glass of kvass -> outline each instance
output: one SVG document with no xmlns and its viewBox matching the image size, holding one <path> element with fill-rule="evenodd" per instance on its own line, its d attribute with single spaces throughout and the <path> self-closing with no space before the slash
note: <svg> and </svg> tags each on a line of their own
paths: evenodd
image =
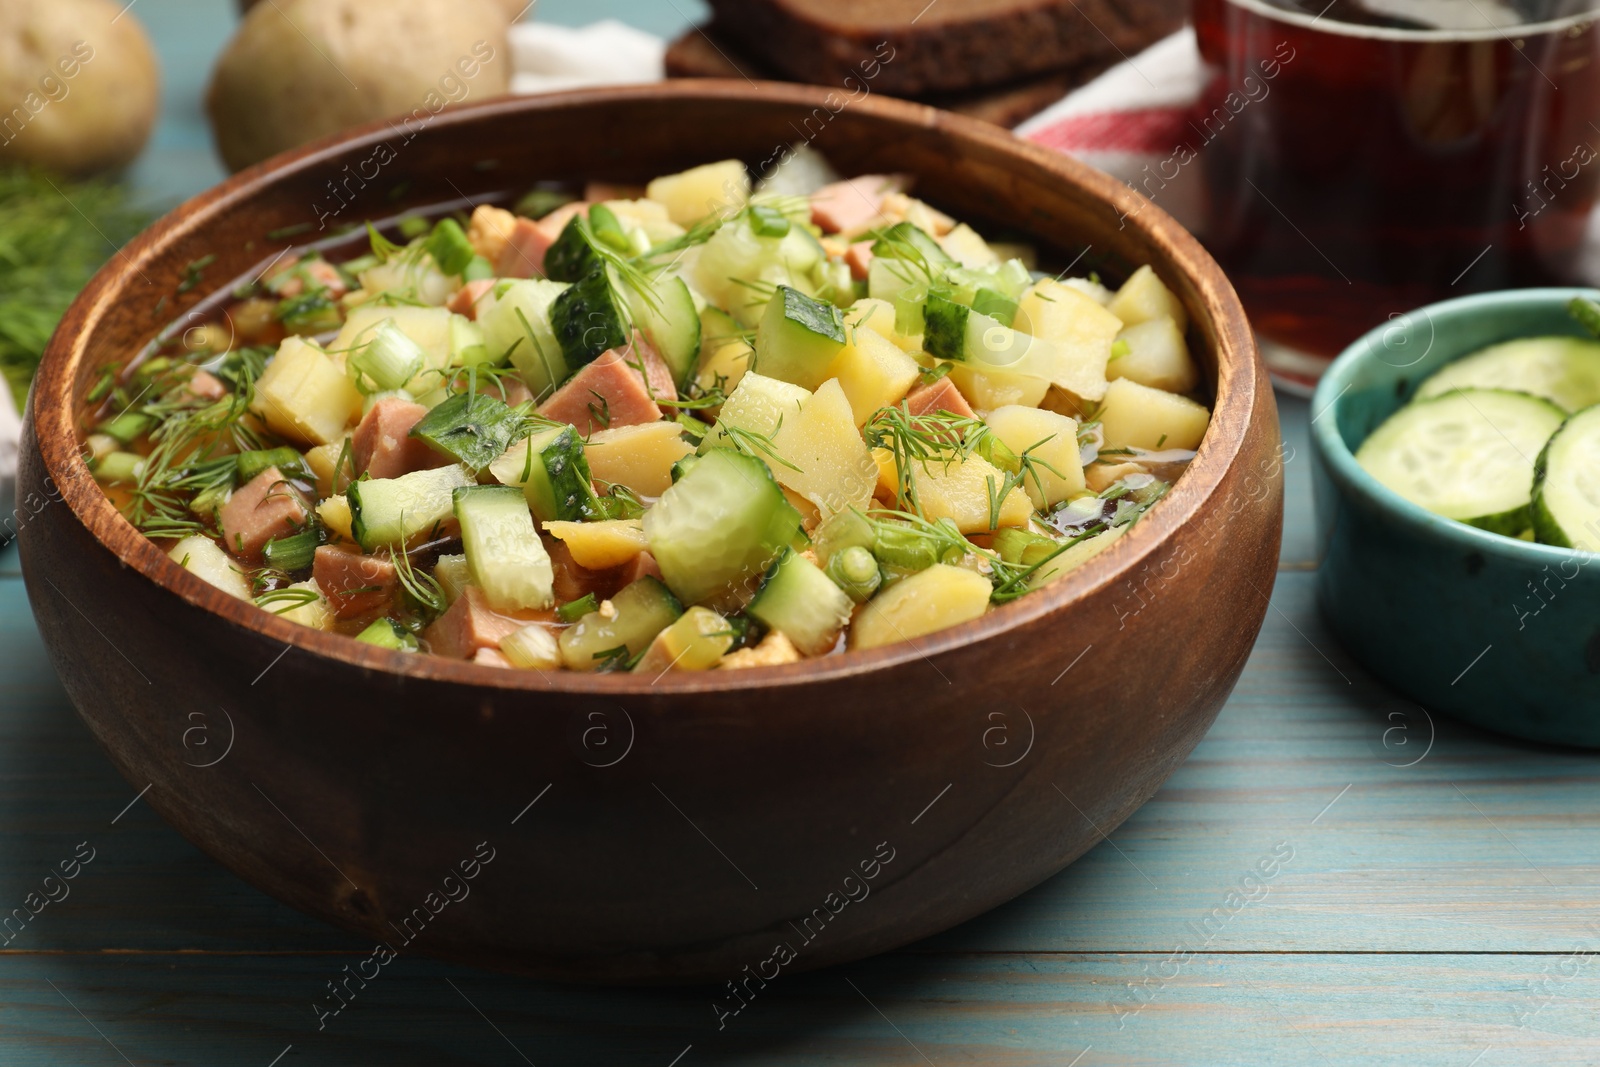
<svg viewBox="0 0 1600 1067">
<path fill-rule="evenodd" d="M 1430 302 L 1485 289 L 1580 282 L 1585 236 L 1600 180 L 1600 0 L 1194 0 L 1194 18 L 1208 78 L 1195 122 L 1208 196 L 1206 240 L 1241 295 L 1276 380 L 1292 391 L 1309 390 L 1333 356 L 1366 331 Z"/>
</svg>

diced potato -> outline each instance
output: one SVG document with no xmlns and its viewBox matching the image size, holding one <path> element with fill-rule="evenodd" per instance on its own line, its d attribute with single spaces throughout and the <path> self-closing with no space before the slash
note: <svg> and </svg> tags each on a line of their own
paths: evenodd
<svg viewBox="0 0 1600 1067">
<path fill-rule="evenodd" d="M 1106 385 L 1106 365 L 1111 353 L 1111 345 L 1123 326 L 1122 320 L 1078 289 L 1051 279 L 1045 279 L 1035 284 L 1021 300 L 1015 321 L 1015 329 L 1055 344 L 1057 348 L 1056 361 L 1050 378 L 1054 384 L 1085 400 L 1097 400 L 1103 397 Z"/>
<path fill-rule="evenodd" d="M 743 209 L 749 200 L 751 188 L 749 176 L 743 163 L 738 160 L 726 160 L 693 168 L 678 174 L 660 177 L 650 182 L 647 188 L 647 198 L 665 205 L 672 222 L 687 228 L 712 215 L 728 215 Z"/>
<path fill-rule="evenodd" d="M 319 498 L 332 495 L 337 487 L 341 492 L 345 487 L 342 483 L 336 487 L 335 482 L 340 480 L 338 474 L 337 467 L 345 445 L 345 439 L 309 449 L 305 455 L 307 466 L 316 481 Z M 346 478 L 350 475 L 348 468 L 344 473 Z"/>
<path fill-rule="evenodd" d="M 1106 448 L 1137 448 L 1153 450 L 1197 448 L 1209 423 L 1210 413 L 1204 406 L 1179 395 L 1148 387 L 1127 379 L 1118 379 L 1110 384 L 1098 413 Z"/>
<path fill-rule="evenodd" d="M 362 403 L 361 395 L 340 367 L 315 344 L 297 336 L 286 338 L 256 384 L 252 407 L 275 432 L 299 444 L 313 446 L 341 441 L 348 426 L 359 416 Z"/>
<path fill-rule="evenodd" d="M 683 226 L 673 221 L 665 204 L 651 199 L 603 201 L 603 205 L 612 212 L 625 227 L 635 227 L 643 231 L 652 245 L 661 243 L 684 235 L 686 231 Z"/>
<path fill-rule="evenodd" d="M 786 423 L 794 419 L 812 394 L 803 387 L 753 372 L 745 376 L 723 404 L 716 427 L 706 435 L 702 448 L 728 444 L 722 426 L 730 425 L 758 435 L 769 436 L 777 429 L 781 420 Z"/>
<path fill-rule="evenodd" d="M 316 507 L 319 518 L 325 527 L 350 542 L 355 540 L 352 530 L 352 512 L 346 497 L 342 494 L 325 498 Z"/>
<path fill-rule="evenodd" d="M 1050 387 L 1050 382 L 1035 376 L 1010 372 L 1002 368 L 987 367 L 981 368 L 971 363 L 956 363 L 950 368 L 949 377 L 976 411 L 987 411 L 1009 405 L 1038 406 Z"/>
<path fill-rule="evenodd" d="M 1084 541 L 1077 543 L 1046 562 L 1029 579 L 1028 584 L 1030 588 L 1036 589 L 1055 581 L 1106 549 L 1125 533 L 1132 526 L 1121 526 L 1111 528 Z"/>
<path fill-rule="evenodd" d="M 1150 387 L 1176 393 L 1189 393 L 1199 383 L 1199 373 L 1175 320 L 1169 316 L 1160 316 L 1125 328 L 1116 339 L 1126 344 L 1127 351 L 1112 358 L 1107 367 L 1107 374 L 1110 379 L 1125 378 Z"/>
<path fill-rule="evenodd" d="M 1075 277 L 1061 279 L 1062 284 L 1072 288 L 1093 299 L 1102 306 L 1108 306 L 1116 294 L 1099 282 L 1091 278 Z"/>
<path fill-rule="evenodd" d="M 932 633 L 979 617 L 987 611 L 993 588 L 989 580 L 971 570 L 946 564 L 937 564 L 925 570 L 910 575 L 869 601 L 856 615 L 848 637 L 848 647 L 853 650 L 879 647 Z"/>
<path fill-rule="evenodd" d="M 310 591 L 317 593 L 317 599 L 278 613 L 283 618 L 318 630 L 332 630 L 336 620 L 331 604 L 323 594 L 315 578 L 290 585 L 289 589 Z M 274 607 L 270 606 L 266 610 L 273 611 Z"/>
<path fill-rule="evenodd" d="M 1182 304 L 1172 292 L 1164 285 L 1151 267 L 1146 265 L 1135 271 L 1118 291 L 1107 309 L 1128 326 L 1164 316 L 1173 317 L 1180 331 L 1187 329 L 1187 316 Z"/>
<path fill-rule="evenodd" d="M 597 430 L 591 435 L 585 447 L 585 456 L 595 480 L 624 486 L 640 496 L 655 497 L 661 495 L 671 484 L 671 469 L 676 462 L 693 451 L 692 446 L 684 440 L 681 427 L 674 421 L 660 421 L 643 424 Z"/>
<path fill-rule="evenodd" d="M 965 223 L 960 223 L 938 240 L 944 251 L 965 268 L 978 268 L 997 264 L 1001 261 L 980 235 Z"/>
<path fill-rule="evenodd" d="M 251 588 L 248 580 L 221 547 L 207 537 L 195 535 L 181 539 L 168 553 L 169 557 L 193 574 L 224 592 L 241 599 L 251 599 Z"/>
<path fill-rule="evenodd" d="M 859 432 L 849 399 L 837 379 L 829 379 L 803 403 L 796 415 L 785 417 L 773 436 L 774 449 L 784 462 L 769 462 L 775 480 L 814 503 L 823 519 L 850 508 L 866 508 L 870 503 L 877 478 L 877 468 Z"/>
<path fill-rule="evenodd" d="M 1037 509 L 1043 510 L 1083 492 L 1085 485 L 1075 419 L 1040 409 L 1020 406 L 1006 406 L 990 412 L 985 421 L 1001 442 L 1020 456 L 1025 453 L 1037 461 L 1032 467 L 1034 474 L 1025 478 L 1022 487 Z"/>
<path fill-rule="evenodd" d="M 896 328 L 896 315 L 894 306 L 889 300 L 862 297 L 842 313 L 847 331 L 864 328 L 877 333 L 911 356 L 921 352 L 921 335 L 910 337 L 900 334 Z"/>
<path fill-rule="evenodd" d="M 895 404 L 905 397 L 917 380 L 920 369 L 917 363 L 889 340 L 870 328 L 847 329 L 847 343 L 825 373 L 828 377 L 837 379 L 850 404 L 857 427 L 865 424 L 878 409 Z"/>
<path fill-rule="evenodd" d="M 696 380 L 702 392 L 708 392 L 720 386 L 725 395 L 735 389 L 749 370 L 754 351 L 750 342 L 740 337 L 726 337 L 720 339 L 708 340 L 701 355 Z"/>
<path fill-rule="evenodd" d="M 962 533 L 983 533 L 999 527 L 1026 526 L 1033 515 L 1033 504 L 1022 488 L 1014 488 L 1000 501 L 997 514 L 991 515 L 992 492 L 1005 485 L 1005 474 L 978 455 L 951 459 L 947 465 L 942 459 L 911 465 L 911 478 L 925 517 L 931 521 L 949 517 Z M 873 456 L 879 474 L 878 489 L 886 496 L 893 496 L 898 479 L 892 455 L 880 448 Z M 907 510 L 913 510 L 910 501 L 902 501 Z"/>
<path fill-rule="evenodd" d="M 657 676 L 669 670 L 708 670 L 718 666 L 733 642 L 733 633 L 726 619 L 711 609 L 697 605 L 689 608 L 679 619 L 656 636 L 634 669 L 636 673 Z"/>
<path fill-rule="evenodd" d="M 585 522 L 547 521 L 542 524 L 545 531 L 566 545 L 573 558 L 580 566 L 595 570 L 604 570 L 627 563 L 639 555 L 647 546 L 640 519 Z"/>
</svg>

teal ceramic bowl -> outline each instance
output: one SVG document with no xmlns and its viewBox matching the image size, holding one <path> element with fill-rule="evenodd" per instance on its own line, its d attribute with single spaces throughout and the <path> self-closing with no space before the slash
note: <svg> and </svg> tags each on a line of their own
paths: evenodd
<svg viewBox="0 0 1600 1067">
<path fill-rule="evenodd" d="M 1371 432 L 1411 397 L 1422 380 L 1445 364 L 1495 342 L 1536 335 L 1585 335 L 1564 310 L 1573 295 L 1594 296 L 1594 290 L 1553 288 L 1492 292 L 1430 305 L 1369 332 L 1343 353 L 1322 378 L 1313 399 L 1311 433 L 1320 557 L 1318 592 L 1322 612 L 1339 641 L 1371 672 L 1430 711 L 1440 711 L 1488 729 L 1540 741 L 1600 748 L 1600 555 L 1510 539 L 1438 517 L 1382 486 L 1357 465 L 1353 454 Z"/>
</svg>

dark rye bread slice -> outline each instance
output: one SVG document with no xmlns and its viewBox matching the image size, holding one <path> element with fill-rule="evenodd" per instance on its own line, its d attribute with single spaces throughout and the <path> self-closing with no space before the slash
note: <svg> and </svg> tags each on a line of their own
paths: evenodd
<svg viewBox="0 0 1600 1067">
<path fill-rule="evenodd" d="M 1018 82 L 1028 77 L 1131 54 L 1180 27 L 1187 12 L 1188 0 L 709 0 L 720 33 L 792 80 L 834 85 L 871 71 L 873 91 L 915 98 Z"/>
<path fill-rule="evenodd" d="M 1100 61 L 1081 67 L 1040 76 L 1009 85 L 963 93 L 930 94 L 920 101 L 1009 128 L 1017 125 L 1062 98 L 1070 90 L 1091 80 L 1112 63 Z M 666 74 L 674 78 L 704 77 L 791 80 L 763 64 L 748 58 L 714 27 L 692 29 L 669 45 L 665 58 Z"/>
</svg>

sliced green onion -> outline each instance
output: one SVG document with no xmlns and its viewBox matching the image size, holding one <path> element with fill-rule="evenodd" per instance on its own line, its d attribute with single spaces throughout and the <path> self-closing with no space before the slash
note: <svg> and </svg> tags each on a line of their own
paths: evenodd
<svg viewBox="0 0 1600 1067">
<path fill-rule="evenodd" d="M 132 484 L 138 482 L 145 465 L 145 457 L 134 453 L 118 451 L 110 453 L 100 458 L 93 469 L 97 480 L 103 483 L 120 484 Z"/>
<path fill-rule="evenodd" d="M 359 388 L 372 392 L 400 389 L 424 368 L 425 355 L 422 349 L 396 325 L 393 319 L 385 319 L 376 328 L 371 338 L 363 347 L 348 358 L 347 365 Z"/>
<path fill-rule="evenodd" d="M 857 603 L 863 603 L 875 593 L 881 583 L 881 576 L 877 560 L 868 549 L 858 546 L 851 546 L 833 555 L 828 564 L 825 574 Z"/>
<path fill-rule="evenodd" d="M 386 618 L 379 618 L 357 635 L 357 640 L 383 648 L 405 652 L 417 652 L 420 648 L 416 637 L 393 620 Z"/>
<path fill-rule="evenodd" d="M 236 457 L 237 479 L 240 484 L 248 483 L 264 471 L 275 467 L 284 475 L 305 473 L 303 455 L 290 446 L 281 446 L 267 450 L 254 450 L 241 453 Z"/>
<path fill-rule="evenodd" d="M 106 434 L 123 444 L 127 444 L 155 427 L 157 420 L 152 416 L 140 412 L 126 411 L 102 423 L 98 428 L 98 432 Z"/>
<path fill-rule="evenodd" d="M 438 220 L 424 246 L 445 275 L 461 275 L 472 261 L 476 254 L 470 242 L 458 223 L 452 217 Z"/>
<path fill-rule="evenodd" d="M 480 255 L 475 255 L 461 273 L 464 282 L 490 279 L 496 277 L 494 265 L 487 259 Z"/>
<path fill-rule="evenodd" d="M 564 604 L 557 608 L 557 616 L 560 621 L 566 623 L 575 623 L 585 615 L 598 610 L 598 603 L 594 594 L 590 593 L 579 599 Z"/>
<path fill-rule="evenodd" d="M 558 641 L 546 624 L 534 623 L 509 635 L 500 642 L 500 650 L 515 667 L 527 669 L 552 670 L 562 668 L 563 662 Z"/>
<path fill-rule="evenodd" d="M 791 229 L 791 221 L 777 209 L 766 205 L 755 205 L 749 208 L 749 218 L 752 231 L 759 236 L 777 238 L 785 237 Z"/>
<path fill-rule="evenodd" d="M 595 204 L 588 210 L 588 220 L 590 231 L 595 239 L 626 255 L 634 255 L 635 250 L 625 230 L 614 213 L 603 205 Z"/>
<path fill-rule="evenodd" d="M 320 543 L 319 531 L 314 527 L 308 527 L 295 534 L 267 541 L 262 550 L 263 560 L 268 566 L 291 573 L 308 569 L 312 566 L 315 552 Z"/>
</svg>

